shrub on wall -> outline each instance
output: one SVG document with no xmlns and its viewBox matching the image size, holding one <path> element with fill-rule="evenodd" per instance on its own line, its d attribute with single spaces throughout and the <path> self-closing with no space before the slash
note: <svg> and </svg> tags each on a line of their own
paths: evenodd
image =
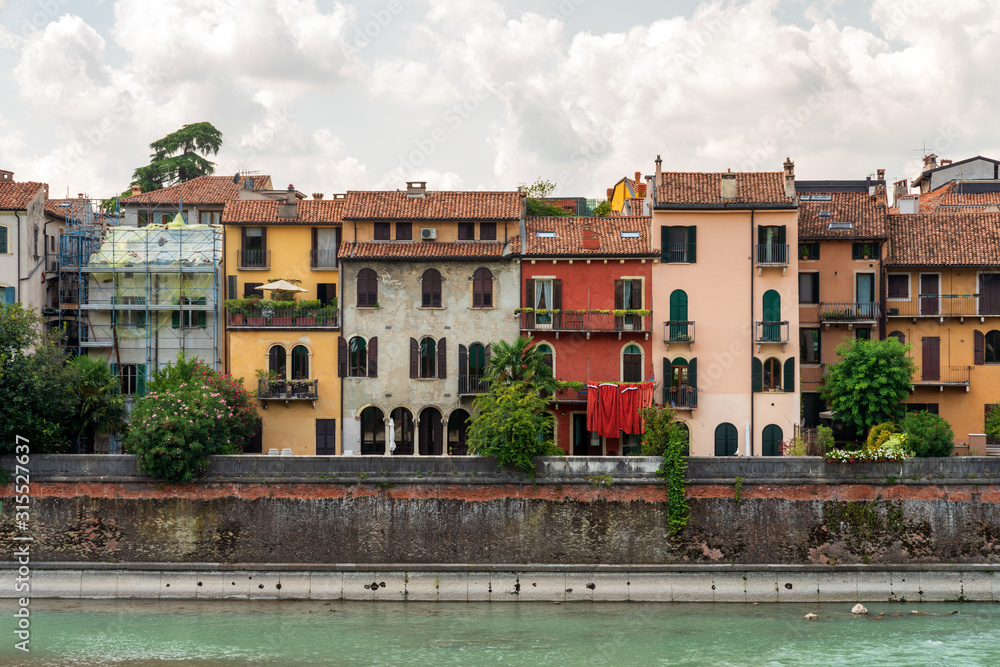
<svg viewBox="0 0 1000 667">
<path fill-rule="evenodd" d="M 943 457 L 951 455 L 954 445 L 954 434 L 948 422 L 938 415 L 925 411 L 908 413 L 900 424 L 902 430 L 906 435 L 906 446 L 918 457 Z"/>
<path fill-rule="evenodd" d="M 155 372 L 149 393 L 135 404 L 131 426 L 124 442 L 126 451 L 137 455 L 140 472 L 174 483 L 185 483 L 203 475 L 208 468 L 209 456 L 217 454 L 239 454 L 260 427 L 261 421 L 254 407 L 251 396 L 242 386 L 242 381 L 218 373 L 199 360 L 186 360 L 181 353 L 177 362 Z"/>
<path fill-rule="evenodd" d="M 479 395 L 476 399 L 478 414 L 472 419 L 468 432 L 469 453 L 493 458 L 501 465 L 510 464 L 534 474 L 534 457 L 564 454 L 553 442 L 553 425 L 551 415 L 544 410 L 549 403 L 525 382 L 515 381 L 510 383 L 494 382 L 488 393 Z"/>
</svg>

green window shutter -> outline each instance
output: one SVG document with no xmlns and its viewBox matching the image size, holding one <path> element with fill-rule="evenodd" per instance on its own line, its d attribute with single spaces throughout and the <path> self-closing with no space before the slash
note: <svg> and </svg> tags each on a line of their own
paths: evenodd
<svg viewBox="0 0 1000 667">
<path fill-rule="evenodd" d="M 178 310 L 174 310 L 171 315 L 171 322 L 172 328 L 180 328 L 180 313 Z"/>
<path fill-rule="evenodd" d="M 778 231 L 777 242 L 780 246 L 786 244 L 786 225 L 778 226 Z"/>
<path fill-rule="evenodd" d="M 227 299 L 235 299 L 239 298 L 237 294 L 237 275 L 229 275 L 227 278 Z"/>
<path fill-rule="evenodd" d="M 688 363 L 688 385 L 693 389 L 697 388 L 697 358 L 692 358 Z"/>
<path fill-rule="evenodd" d="M 784 390 L 787 394 L 795 391 L 795 363 L 793 358 L 788 358 L 784 363 L 784 376 L 783 380 Z"/>
<path fill-rule="evenodd" d="M 197 315 L 198 326 L 201 328 L 207 328 L 207 313 L 203 311 L 199 311 Z"/>
<path fill-rule="evenodd" d="M 715 456 L 725 456 L 725 432 L 724 425 L 719 425 L 715 430 L 714 439 L 715 437 Z"/>
<path fill-rule="evenodd" d="M 137 376 L 136 395 L 143 396 L 146 392 L 146 364 L 137 364 L 136 368 Z"/>
<path fill-rule="evenodd" d="M 752 392 L 763 392 L 763 366 L 761 360 L 753 356 L 752 361 Z"/>
<path fill-rule="evenodd" d="M 688 298 L 685 291 L 679 289 L 673 291 L 670 296 L 670 320 L 676 322 L 681 322 L 688 321 Z"/>
<path fill-rule="evenodd" d="M 8 232 L 6 227 L 0 225 L 0 253 L 5 254 L 8 252 L 8 237 L 7 239 Z"/>
<path fill-rule="evenodd" d="M 15 304 L 15 289 L 13 286 L 5 287 L 3 298 L 3 302 L 7 304 Z"/>
<path fill-rule="evenodd" d="M 670 226 L 661 226 L 661 262 L 669 262 L 669 250 L 670 230 Z"/>
<path fill-rule="evenodd" d="M 696 263 L 696 226 L 688 226 L 687 241 L 687 263 Z"/>
<path fill-rule="evenodd" d="M 663 405 L 669 405 L 669 391 L 671 380 L 671 363 L 668 358 L 664 357 L 662 361 L 663 373 Z"/>
<path fill-rule="evenodd" d="M 763 296 L 763 320 L 767 322 L 781 322 L 781 317 L 780 296 L 778 292 L 774 290 L 767 290 Z"/>
</svg>

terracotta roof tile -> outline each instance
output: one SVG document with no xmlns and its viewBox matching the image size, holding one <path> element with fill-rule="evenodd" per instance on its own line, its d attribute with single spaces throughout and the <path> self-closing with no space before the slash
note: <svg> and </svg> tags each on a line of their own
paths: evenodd
<svg viewBox="0 0 1000 667">
<path fill-rule="evenodd" d="M 121 198 L 121 205 L 163 203 L 177 203 L 179 199 L 185 204 L 220 204 L 237 198 L 240 188 L 233 180 L 233 176 L 201 176 L 182 183 L 150 192 Z M 251 176 L 255 191 L 269 189 L 271 178 L 266 175 Z"/>
<path fill-rule="evenodd" d="M 899 214 L 887 216 L 890 238 L 887 264 L 901 266 L 1000 266 L 1000 213 L 954 213 L 941 215 L 923 214 Z"/>
<path fill-rule="evenodd" d="M 520 220 L 524 195 L 518 191 L 497 192 L 463 191 L 427 191 L 424 197 L 411 197 L 404 191 L 348 191 L 346 199 L 347 204 L 343 219 L 355 220 Z"/>
<path fill-rule="evenodd" d="M 736 197 L 731 199 L 723 199 L 721 191 L 723 173 L 679 172 L 662 172 L 657 187 L 657 207 L 669 207 L 678 205 L 693 207 L 700 205 L 710 207 L 742 207 L 753 204 L 795 208 L 795 199 L 786 195 L 784 185 L 784 174 L 780 172 L 745 172 L 730 174 L 736 177 Z"/>
<path fill-rule="evenodd" d="M 650 217 L 614 217 L 606 218 L 584 217 L 529 217 L 526 224 L 527 236 L 527 246 L 524 256 L 626 256 L 645 257 L 656 256 L 651 247 L 650 238 Z M 588 226 L 599 243 L 597 248 L 583 248 L 584 230 Z M 622 236 L 622 232 L 637 232 L 639 237 L 631 238 Z M 549 231 L 555 236 L 538 236 Z"/>
<path fill-rule="evenodd" d="M 279 205 L 285 202 L 277 200 L 256 200 L 238 199 L 227 202 L 223 213 L 222 222 L 226 224 L 338 224 L 342 222 L 342 216 L 345 206 L 345 199 L 297 201 L 297 218 L 292 219 L 278 218 Z"/>
<path fill-rule="evenodd" d="M 39 190 L 45 188 L 45 184 L 36 182 L 4 182 L 0 184 L 0 210 L 25 210 L 30 202 L 37 194 Z"/>
<path fill-rule="evenodd" d="M 509 249 L 505 252 L 507 244 L 501 241 L 495 242 L 461 242 L 383 241 L 381 242 L 343 242 L 338 256 L 343 260 L 361 259 L 393 261 L 398 260 L 424 260 L 501 259 L 510 255 Z"/>
<path fill-rule="evenodd" d="M 888 211 L 866 192 L 829 193 L 830 201 L 803 200 L 800 194 L 798 222 L 799 240 L 820 239 L 881 239 L 887 237 L 886 215 Z M 852 222 L 851 229 L 830 229 L 830 223 Z M 802 193 L 810 198 L 818 193 Z"/>
</svg>

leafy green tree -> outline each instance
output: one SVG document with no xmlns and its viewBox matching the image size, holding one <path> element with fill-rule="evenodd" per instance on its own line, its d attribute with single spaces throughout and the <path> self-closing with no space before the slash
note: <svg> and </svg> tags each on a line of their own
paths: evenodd
<svg viewBox="0 0 1000 667">
<path fill-rule="evenodd" d="M 77 400 L 76 410 L 72 423 L 72 435 L 77 442 L 84 441 L 91 447 L 95 436 L 111 434 L 123 430 L 126 425 L 126 409 L 124 397 L 120 394 L 120 382 L 106 361 L 83 356 L 78 356 L 67 363 L 75 372 L 75 389 Z"/>
<path fill-rule="evenodd" d="M 483 379 L 489 383 L 501 383 L 524 382 L 534 390 L 549 395 L 570 385 L 554 379 L 551 367 L 546 363 L 545 356 L 531 338 L 519 336 L 513 342 L 499 341 L 491 344 L 491 353 Z"/>
<path fill-rule="evenodd" d="M 595 217 L 607 217 L 612 211 L 611 205 L 608 200 L 604 200 L 595 207 L 594 211 Z"/>
<path fill-rule="evenodd" d="M 925 411 L 908 413 L 900 423 L 900 427 L 906 435 L 906 446 L 918 457 L 946 457 L 951 455 L 954 447 L 954 434 L 948 422 L 938 415 Z"/>
<path fill-rule="evenodd" d="M 984 430 L 990 442 L 996 442 L 1000 441 L 1000 404 L 994 404 L 989 410 L 985 419 Z"/>
<path fill-rule="evenodd" d="M 137 182 L 145 192 L 156 190 L 201 176 L 214 174 L 215 164 L 207 159 L 207 155 L 216 155 L 222 146 L 222 133 L 209 122 L 200 122 L 185 125 L 180 129 L 150 144 L 150 149 L 154 150 L 150 157 L 150 164 L 136 169 L 133 174 L 133 182 Z M 131 189 L 121 193 L 126 196 L 131 195 Z"/>
<path fill-rule="evenodd" d="M 20 304 L 0 306 L 0 454 L 13 452 L 17 435 L 28 438 L 32 453 L 53 453 L 70 451 L 70 436 L 66 425 L 71 423 L 76 407 L 74 390 L 75 372 L 66 365 L 54 335 L 40 336 L 42 322 L 38 315 Z"/>
<path fill-rule="evenodd" d="M 553 442 L 553 424 L 551 415 L 545 411 L 547 403 L 527 382 L 517 380 L 510 382 L 496 382 L 491 384 L 489 393 L 478 395 L 476 399 L 477 414 L 472 420 L 468 432 L 469 453 L 482 456 L 493 457 L 502 465 L 512 465 L 530 473 L 534 472 L 534 457 L 556 455 L 563 453 Z"/>
<path fill-rule="evenodd" d="M 563 217 L 572 215 L 573 214 L 561 207 L 543 201 L 543 199 L 549 196 L 556 188 L 557 184 L 539 177 L 534 183 L 524 188 L 527 195 L 527 214 L 530 216 L 559 216 Z"/>
<path fill-rule="evenodd" d="M 911 346 L 902 344 L 894 336 L 883 340 L 856 339 L 839 344 L 836 351 L 842 360 L 829 367 L 821 388 L 822 395 L 830 409 L 835 412 L 837 420 L 854 428 L 859 437 L 873 425 L 885 422 L 897 422 L 903 414 L 903 402 L 909 395 L 912 389 L 911 383 L 915 367 L 907 353 Z"/>
<path fill-rule="evenodd" d="M 240 381 L 218 373 L 199 360 L 186 359 L 182 352 L 175 363 L 155 372 L 148 394 L 135 404 L 131 427 L 124 443 L 126 450 L 139 456 L 139 471 L 175 483 L 185 483 L 203 475 L 208 468 L 210 456 L 218 454 L 239 454 L 260 427 L 261 421 L 254 407 L 252 398 Z"/>
</svg>

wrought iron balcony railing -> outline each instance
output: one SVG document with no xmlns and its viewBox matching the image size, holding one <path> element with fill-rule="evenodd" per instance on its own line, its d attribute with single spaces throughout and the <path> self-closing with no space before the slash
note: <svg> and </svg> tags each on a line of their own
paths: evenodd
<svg viewBox="0 0 1000 667">
<path fill-rule="evenodd" d="M 697 395 L 697 389 L 690 387 L 667 387 L 665 391 L 666 394 L 665 398 L 667 402 L 672 408 L 684 410 L 692 410 L 698 408 Z"/>
<path fill-rule="evenodd" d="M 756 244 L 755 249 L 756 266 L 787 266 L 789 262 L 789 246 L 786 244 Z"/>
<path fill-rule="evenodd" d="M 270 265 L 270 250 L 250 249 L 237 249 L 237 263 L 238 269 L 245 269 L 256 270 L 269 269 Z"/>
<path fill-rule="evenodd" d="M 318 400 L 318 380 L 272 380 L 260 379 L 258 383 L 258 399 L 265 400 L 276 400 L 295 401 L 304 400 L 313 401 Z"/>
<path fill-rule="evenodd" d="M 613 311 L 602 313 L 589 311 L 581 312 L 563 310 L 559 311 L 525 311 L 520 314 L 522 331 L 592 332 L 624 332 L 649 333 L 651 325 L 651 318 L 648 311 Z"/>
<path fill-rule="evenodd" d="M 664 323 L 664 343 L 668 346 L 675 343 L 693 343 L 695 339 L 695 321 L 668 321 Z"/>
<path fill-rule="evenodd" d="M 876 302 L 820 302 L 819 307 L 819 319 L 823 322 L 873 322 L 878 320 L 881 310 L 880 304 Z"/>
<path fill-rule="evenodd" d="M 247 329 L 270 328 L 293 329 L 340 329 L 340 310 L 335 308 L 320 308 L 307 310 L 277 310 L 257 309 L 253 310 L 227 309 L 227 327 L 231 329 Z"/>
<path fill-rule="evenodd" d="M 489 392 L 489 383 L 483 379 L 483 375 L 459 375 L 459 390 L 458 392 L 460 396 L 467 396 L 480 394 Z"/>
<path fill-rule="evenodd" d="M 313 249 L 311 252 L 311 268 L 323 268 L 334 269 L 338 268 L 338 259 L 336 250 L 323 250 Z"/>
<path fill-rule="evenodd" d="M 989 295 L 974 295 L 939 295 L 921 296 L 906 301 L 890 299 L 886 305 L 886 313 L 888 317 L 985 317 L 1000 316 L 1000 300 Z"/>
<path fill-rule="evenodd" d="M 757 321 L 755 324 L 755 342 L 759 344 L 770 343 L 776 343 L 787 344 L 789 341 L 789 321 Z"/>
<path fill-rule="evenodd" d="M 972 366 L 942 366 L 939 368 L 925 368 L 921 369 L 919 379 L 914 379 L 913 384 L 917 386 L 957 386 L 969 388 L 970 383 Z"/>
</svg>

